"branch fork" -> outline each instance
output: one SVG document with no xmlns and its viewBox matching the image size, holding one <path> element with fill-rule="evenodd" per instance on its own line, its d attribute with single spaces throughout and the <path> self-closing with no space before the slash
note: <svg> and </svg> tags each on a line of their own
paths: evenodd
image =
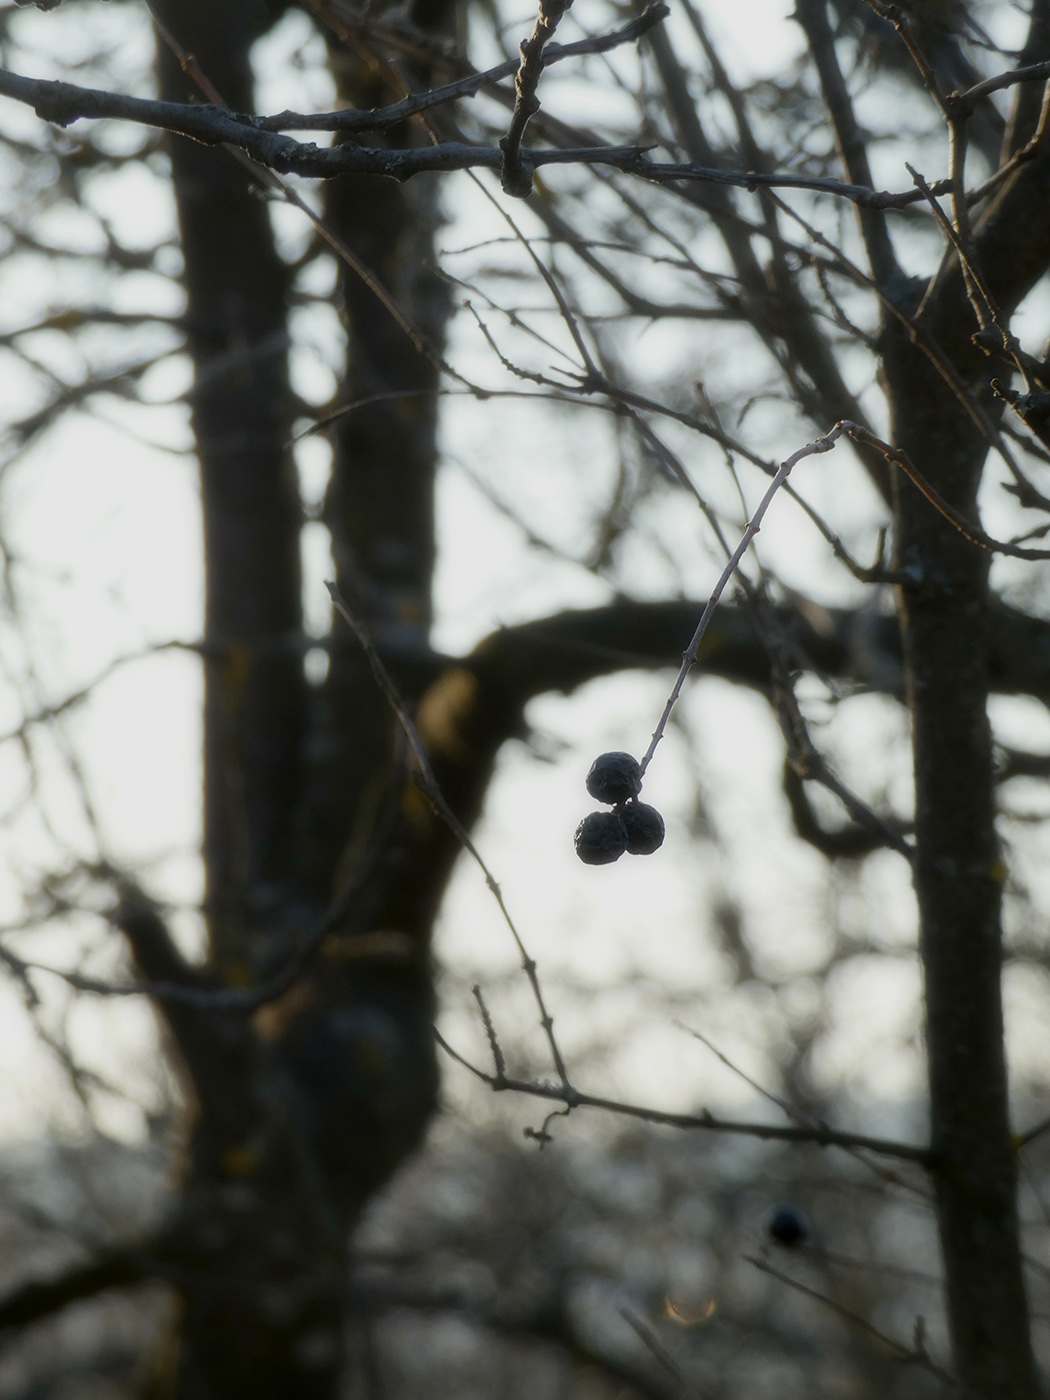
<svg viewBox="0 0 1050 1400">
<path fill-rule="evenodd" d="M 507 134 L 499 143 L 503 154 L 501 184 L 505 193 L 517 198 L 526 198 L 532 191 L 532 171 L 521 153 L 521 144 L 529 121 L 539 110 L 541 105 L 537 94 L 539 78 L 544 66 L 544 48 L 553 35 L 560 21 L 571 6 L 573 0 L 540 0 L 538 15 L 531 35 L 520 43 L 519 49 L 521 61 L 515 78 L 516 101 Z"/>
</svg>

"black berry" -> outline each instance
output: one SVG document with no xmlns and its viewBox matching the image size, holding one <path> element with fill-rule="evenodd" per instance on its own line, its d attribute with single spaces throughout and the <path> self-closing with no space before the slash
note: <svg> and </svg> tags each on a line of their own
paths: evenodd
<svg viewBox="0 0 1050 1400">
<path fill-rule="evenodd" d="M 627 852 L 636 855 L 648 855 L 653 853 L 664 843 L 665 827 L 661 815 L 654 807 L 635 801 L 626 803 L 619 814 L 627 831 Z"/>
<path fill-rule="evenodd" d="M 777 1206 L 769 1221 L 768 1228 L 769 1235 L 774 1242 L 788 1248 L 796 1247 L 805 1243 L 810 1231 L 808 1222 L 802 1211 L 792 1204 L 787 1203 Z"/>
<path fill-rule="evenodd" d="M 595 759 L 587 775 L 586 784 L 588 793 L 597 800 L 612 805 L 619 804 L 637 796 L 641 788 L 642 776 L 639 764 L 630 754 L 622 752 L 608 752 Z"/>
<path fill-rule="evenodd" d="M 626 827 L 620 816 L 614 812 L 594 812 L 582 820 L 577 829 L 574 838 L 577 855 L 585 864 L 602 865 L 616 861 L 626 851 L 628 840 Z"/>
</svg>

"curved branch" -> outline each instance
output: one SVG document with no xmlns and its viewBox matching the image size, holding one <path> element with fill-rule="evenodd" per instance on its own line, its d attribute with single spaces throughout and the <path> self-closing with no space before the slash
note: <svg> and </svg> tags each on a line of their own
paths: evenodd
<svg viewBox="0 0 1050 1400">
<path fill-rule="evenodd" d="M 783 789 L 789 804 L 795 829 L 800 837 L 831 860 L 846 859 L 858 859 L 888 846 L 889 842 L 882 833 L 856 823 L 838 830 L 827 830 L 822 826 L 806 793 L 803 778 L 788 761 L 783 772 Z"/>
<path fill-rule="evenodd" d="M 706 601 L 646 602 L 620 600 L 596 609 L 566 611 L 540 620 L 502 629 L 487 637 L 464 662 L 493 694 L 519 706 L 547 691 L 570 692 L 598 677 L 629 669 L 661 669 L 679 665 Z M 785 633 L 818 672 L 897 694 L 903 689 L 896 619 L 842 609 L 827 609 L 803 599 L 775 612 Z M 771 681 L 769 661 L 749 609 L 723 603 L 718 607 L 698 657 L 698 671 L 766 691 Z"/>
<path fill-rule="evenodd" d="M 597 609 L 568 611 L 492 633 L 463 663 L 491 693 L 518 707 L 545 691 L 570 692 L 596 678 L 622 670 L 664 668 L 678 665 L 702 609 L 704 601 L 644 602 L 621 600 Z M 904 694 L 898 619 L 864 610 L 831 609 L 801 598 L 776 611 L 782 628 L 816 673 L 897 697 Z M 1050 622 L 999 602 L 992 605 L 989 630 L 989 680 L 994 694 L 1026 694 L 1050 701 Z M 725 603 L 719 607 L 697 662 L 701 672 L 765 691 L 771 682 L 768 659 L 747 608 Z"/>
</svg>

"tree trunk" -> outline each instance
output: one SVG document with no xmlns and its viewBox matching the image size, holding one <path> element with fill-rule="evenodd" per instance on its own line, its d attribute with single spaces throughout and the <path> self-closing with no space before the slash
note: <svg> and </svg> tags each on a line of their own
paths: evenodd
<svg viewBox="0 0 1050 1400">
<path fill-rule="evenodd" d="M 225 985 L 253 982 L 284 959 L 355 868 L 357 896 L 316 966 L 283 1000 L 250 1020 L 175 1005 L 164 1010 L 195 1103 L 185 1178 L 161 1251 L 181 1292 L 181 1315 L 154 1389 L 179 1400 L 333 1400 L 343 1369 L 347 1239 L 364 1204 L 421 1137 L 437 1098 L 428 933 L 449 860 L 432 876 L 417 867 L 419 814 L 401 812 L 406 775 L 395 760 L 390 710 L 340 622 L 328 683 L 311 698 L 304 681 L 300 553 L 301 505 L 290 451 L 293 405 L 286 376 L 290 272 L 278 256 L 266 205 L 251 188 L 250 174 L 227 153 L 176 139 L 170 147 L 184 256 L 205 548 L 204 854 L 211 971 Z M 407 625 L 420 655 L 427 652 L 432 568 L 436 377 L 367 289 L 346 278 L 352 352 L 344 396 L 406 386 L 414 397 L 345 425 L 337 444 L 329 517 L 341 579 L 381 638 L 384 621 Z M 420 220 L 417 195 L 373 182 L 333 193 L 329 211 L 338 232 L 387 278 L 440 342 L 447 300 L 422 273 L 433 225 Z M 157 15 L 230 107 L 252 110 L 251 33 L 233 0 L 166 0 Z M 175 100 L 199 97 L 177 59 L 160 45 L 161 94 Z M 149 940 L 125 920 L 142 968 Z"/>
<path fill-rule="evenodd" d="M 1018 1167 L 1010 1127 L 1008 1081 L 1003 1035 L 1001 898 L 1004 874 L 995 827 L 995 787 L 988 715 L 988 554 L 965 539 L 898 471 L 896 486 L 896 565 L 910 580 L 897 590 L 908 695 L 912 719 L 916 802 L 915 875 L 924 981 L 934 1187 L 946 1283 L 946 1301 L 955 1371 L 966 1392 L 993 1400 L 1021 1400 L 1038 1394 L 1023 1275 L 1016 1200 Z M 885 364 L 893 412 L 894 440 L 961 516 L 976 519 L 978 489 L 987 449 L 968 414 L 924 353 L 895 328 L 887 337 Z"/>
</svg>

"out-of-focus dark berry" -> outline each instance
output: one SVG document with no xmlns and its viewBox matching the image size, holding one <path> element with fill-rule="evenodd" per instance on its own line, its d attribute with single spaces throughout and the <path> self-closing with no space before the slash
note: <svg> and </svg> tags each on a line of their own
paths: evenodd
<svg viewBox="0 0 1050 1400">
<path fill-rule="evenodd" d="M 593 812 L 581 821 L 575 833 L 575 849 L 580 859 L 587 864 L 600 865 L 615 862 L 627 848 L 627 831 L 621 818 L 616 812 Z"/>
<path fill-rule="evenodd" d="M 595 759 L 587 775 L 586 784 L 588 793 L 597 800 L 612 805 L 616 805 L 636 796 L 641 788 L 642 776 L 639 764 L 630 754 L 623 752 L 607 752 Z"/>
<path fill-rule="evenodd" d="M 790 1248 L 805 1244 L 810 1234 L 809 1223 L 801 1210 L 792 1204 L 785 1203 L 776 1207 L 768 1223 L 768 1232 L 771 1239 L 779 1245 Z"/>
<path fill-rule="evenodd" d="M 666 829 L 661 815 L 654 807 L 635 801 L 626 803 L 619 813 L 627 831 L 627 852 L 636 855 L 646 855 L 654 853 L 663 843 Z"/>
</svg>

